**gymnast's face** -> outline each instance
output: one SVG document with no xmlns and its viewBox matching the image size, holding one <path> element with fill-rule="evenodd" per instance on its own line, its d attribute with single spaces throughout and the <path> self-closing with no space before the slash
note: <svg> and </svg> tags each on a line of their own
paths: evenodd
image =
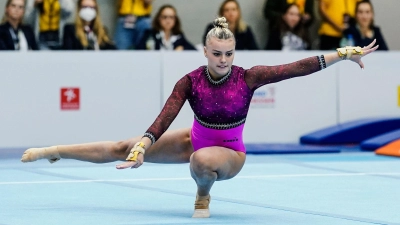
<svg viewBox="0 0 400 225">
<path fill-rule="evenodd" d="M 205 56 L 208 60 L 208 68 L 211 76 L 215 79 L 217 79 L 227 74 L 231 67 L 233 62 L 235 49 L 235 41 L 231 38 L 226 40 L 222 40 L 214 37 L 211 37 L 204 48 L 204 52 Z"/>
</svg>

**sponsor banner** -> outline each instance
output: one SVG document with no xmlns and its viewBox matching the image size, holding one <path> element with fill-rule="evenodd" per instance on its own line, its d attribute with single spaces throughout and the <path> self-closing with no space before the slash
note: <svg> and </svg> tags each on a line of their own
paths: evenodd
<svg viewBox="0 0 400 225">
<path fill-rule="evenodd" d="M 271 85 L 272 86 L 267 85 L 259 88 L 255 91 L 253 97 L 251 101 L 251 108 L 272 108 L 275 106 L 276 100 L 276 96 L 275 98 L 276 92 L 276 87 Z"/>
<path fill-rule="evenodd" d="M 65 87 L 60 89 L 60 93 L 61 105 L 60 105 L 61 110 L 79 110 L 80 108 L 80 89 L 77 87 Z"/>
</svg>

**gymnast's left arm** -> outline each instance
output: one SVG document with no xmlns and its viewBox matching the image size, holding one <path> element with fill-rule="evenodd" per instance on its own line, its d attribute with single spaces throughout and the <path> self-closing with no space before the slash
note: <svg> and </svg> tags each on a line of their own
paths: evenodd
<svg viewBox="0 0 400 225">
<path fill-rule="evenodd" d="M 373 47 L 376 41 L 375 39 L 371 44 L 362 48 L 360 47 L 350 47 L 338 48 L 336 52 L 323 55 L 306 58 L 292 63 L 275 66 L 256 66 L 246 70 L 245 79 L 250 89 L 254 90 L 268 83 L 273 83 L 292 78 L 308 75 L 321 70 L 343 60 L 349 60 L 358 64 L 364 70 L 364 65 L 361 58 L 376 50 L 380 46 Z"/>
</svg>

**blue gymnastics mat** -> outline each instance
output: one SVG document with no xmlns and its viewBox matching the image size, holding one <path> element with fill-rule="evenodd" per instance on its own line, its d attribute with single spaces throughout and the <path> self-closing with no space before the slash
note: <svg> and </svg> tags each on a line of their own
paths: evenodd
<svg viewBox="0 0 400 225">
<path fill-rule="evenodd" d="M 396 140 L 400 139 L 400 129 L 398 129 L 372 138 L 367 140 L 363 141 L 360 145 L 361 150 L 373 151 L 387 144 Z"/>
<path fill-rule="evenodd" d="M 337 146 L 320 146 L 312 145 L 290 144 L 277 144 L 257 143 L 253 143 L 251 144 L 245 144 L 246 148 L 247 154 L 293 154 L 316 153 L 339 153 L 341 150 L 341 148 Z"/>
<path fill-rule="evenodd" d="M 300 143 L 305 144 L 319 144 L 323 145 L 332 144 L 358 144 L 365 140 L 372 138 L 377 136 L 400 128 L 400 118 L 371 118 L 369 119 L 363 119 L 349 122 L 329 127 L 304 135 L 300 139 Z"/>
</svg>

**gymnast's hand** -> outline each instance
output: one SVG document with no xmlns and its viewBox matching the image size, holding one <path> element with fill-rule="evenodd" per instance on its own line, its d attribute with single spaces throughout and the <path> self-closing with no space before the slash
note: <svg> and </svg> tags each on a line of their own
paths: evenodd
<svg viewBox="0 0 400 225">
<path fill-rule="evenodd" d="M 140 167 L 143 163 L 144 162 L 145 144 L 142 142 L 137 142 L 134 146 L 130 151 L 130 153 L 126 159 L 127 161 L 116 166 L 117 169 L 136 168 Z"/>
<path fill-rule="evenodd" d="M 374 47 L 373 48 L 374 44 L 375 46 L 376 40 L 375 38 L 374 41 L 370 44 L 367 46 L 363 46 L 365 47 L 361 48 L 362 52 L 362 54 L 352 54 L 350 58 L 348 58 L 349 60 L 354 62 L 358 64 L 363 69 L 364 69 L 364 65 L 362 61 L 361 60 L 362 57 L 364 57 L 369 54 L 373 52 L 378 49 L 379 45 L 378 45 Z"/>
<path fill-rule="evenodd" d="M 116 165 L 116 168 L 119 169 L 134 168 L 138 168 L 143 164 L 144 160 L 144 155 L 141 153 L 139 153 L 136 161 L 126 161 L 120 164 Z"/>
</svg>

